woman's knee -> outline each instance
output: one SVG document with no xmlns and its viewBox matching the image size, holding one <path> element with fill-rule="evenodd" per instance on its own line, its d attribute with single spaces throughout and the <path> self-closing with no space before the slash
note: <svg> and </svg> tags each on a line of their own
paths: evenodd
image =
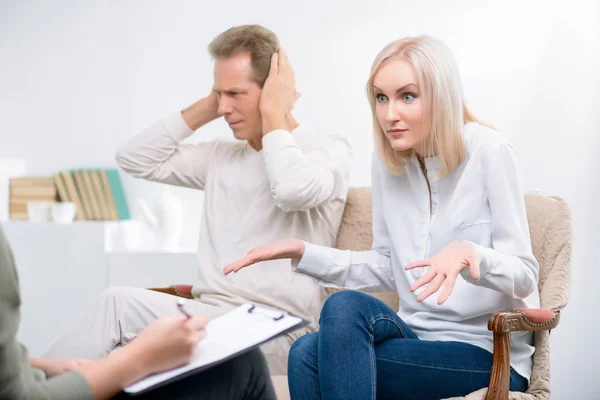
<svg viewBox="0 0 600 400">
<path fill-rule="evenodd" d="M 347 290 L 344 291 L 336 292 L 327 299 L 321 312 L 321 318 L 329 316 L 343 317 L 352 315 L 365 309 L 373 298 L 367 294 L 355 291 Z"/>
</svg>

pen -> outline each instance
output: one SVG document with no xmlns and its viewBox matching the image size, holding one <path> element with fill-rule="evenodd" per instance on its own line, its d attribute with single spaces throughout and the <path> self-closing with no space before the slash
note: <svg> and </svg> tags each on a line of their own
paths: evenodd
<svg viewBox="0 0 600 400">
<path fill-rule="evenodd" d="M 192 317 L 190 313 L 187 310 L 185 304 L 185 300 L 183 299 L 179 299 L 177 302 L 177 306 L 178 308 L 188 319 Z"/>
</svg>

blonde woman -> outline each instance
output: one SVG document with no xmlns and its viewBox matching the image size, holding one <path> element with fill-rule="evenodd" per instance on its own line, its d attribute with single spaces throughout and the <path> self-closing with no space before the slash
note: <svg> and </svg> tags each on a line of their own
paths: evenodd
<svg viewBox="0 0 600 400">
<path fill-rule="evenodd" d="M 376 153 L 372 165 L 373 209 L 373 251 L 343 251 L 289 239 L 251 250 L 244 258 L 225 267 L 226 274 L 260 261 L 282 258 L 293 258 L 292 268 L 297 272 L 311 276 L 325 286 L 346 288 L 372 292 L 397 290 L 402 307 L 396 312 L 374 297 L 355 291 L 344 291 L 331 296 L 324 305 L 320 319 L 320 331 L 302 336 L 292 347 L 289 359 L 289 385 L 293 399 L 437 399 L 467 394 L 488 385 L 492 360 L 492 336 L 487 329 L 487 321 L 491 313 L 518 307 L 539 307 L 538 283 L 538 264 L 532 253 L 516 152 L 502 134 L 478 122 L 467 109 L 455 59 L 444 44 L 425 35 L 396 41 L 384 48 L 374 61 L 367 88 L 373 116 Z M 510 390 L 524 391 L 531 373 L 533 348 L 531 333 L 512 335 Z"/>
</svg>

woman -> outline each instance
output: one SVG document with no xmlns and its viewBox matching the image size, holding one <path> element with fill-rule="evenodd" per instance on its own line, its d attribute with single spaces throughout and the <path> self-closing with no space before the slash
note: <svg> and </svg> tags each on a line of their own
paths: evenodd
<svg viewBox="0 0 600 400">
<path fill-rule="evenodd" d="M 190 360 L 198 342 L 205 336 L 206 319 L 201 317 L 170 317 L 160 318 L 146 328 L 131 344 L 99 361 L 71 360 L 46 360 L 27 357 L 27 350 L 14 339 L 18 329 L 20 300 L 16 270 L 10 248 L 0 227 L 0 399 L 57 399 L 62 400 L 107 399 L 117 395 L 116 399 L 131 398 L 121 390 L 148 375 L 170 369 L 184 364 Z M 134 397 L 141 399 L 275 399 L 265 359 L 258 349 L 207 370 Z"/>
<path fill-rule="evenodd" d="M 337 293 L 327 300 L 321 313 L 320 332 L 303 336 L 292 347 L 289 360 L 289 382 L 292 399 L 369 399 L 373 398 L 436 399 L 464 395 L 488 385 L 491 370 L 493 343 L 486 324 L 491 313 L 518 307 L 539 307 L 538 282 L 538 265 L 532 253 L 523 195 L 515 151 L 504 136 L 478 122 L 466 108 L 456 62 L 446 45 L 432 38 L 423 36 L 395 41 L 384 48 L 374 61 L 366 88 L 373 115 L 376 154 L 372 163 L 373 211 L 373 250 L 358 252 L 335 250 L 290 239 L 252 250 L 244 258 L 225 267 L 226 274 L 260 261 L 292 257 L 294 270 L 313 277 L 324 285 L 374 292 L 397 290 L 402 308 L 397 313 L 376 298 L 358 292 L 348 291 Z M 512 335 L 510 390 L 522 391 L 527 387 L 532 365 L 532 335 L 526 332 Z"/>
</svg>

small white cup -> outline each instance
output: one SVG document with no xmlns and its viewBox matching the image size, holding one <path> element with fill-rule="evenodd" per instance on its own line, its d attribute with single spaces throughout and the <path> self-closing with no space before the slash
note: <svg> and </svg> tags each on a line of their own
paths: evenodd
<svg viewBox="0 0 600 400">
<path fill-rule="evenodd" d="M 74 202 L 59 202 L 51 204 L 51 210 L 52 220 L 56 223 L 65 224 L 69 224 L 73 222 L 76 212 L 76 206 Z"/>
<path fill-rule="evenodd" d="M 48 222 L 49 218 L 50 202 L 40 201 L 31 201 L 27 203 L 27 209 L 29 221 L 33 223 L 41 223 Z"/>
</svg>

